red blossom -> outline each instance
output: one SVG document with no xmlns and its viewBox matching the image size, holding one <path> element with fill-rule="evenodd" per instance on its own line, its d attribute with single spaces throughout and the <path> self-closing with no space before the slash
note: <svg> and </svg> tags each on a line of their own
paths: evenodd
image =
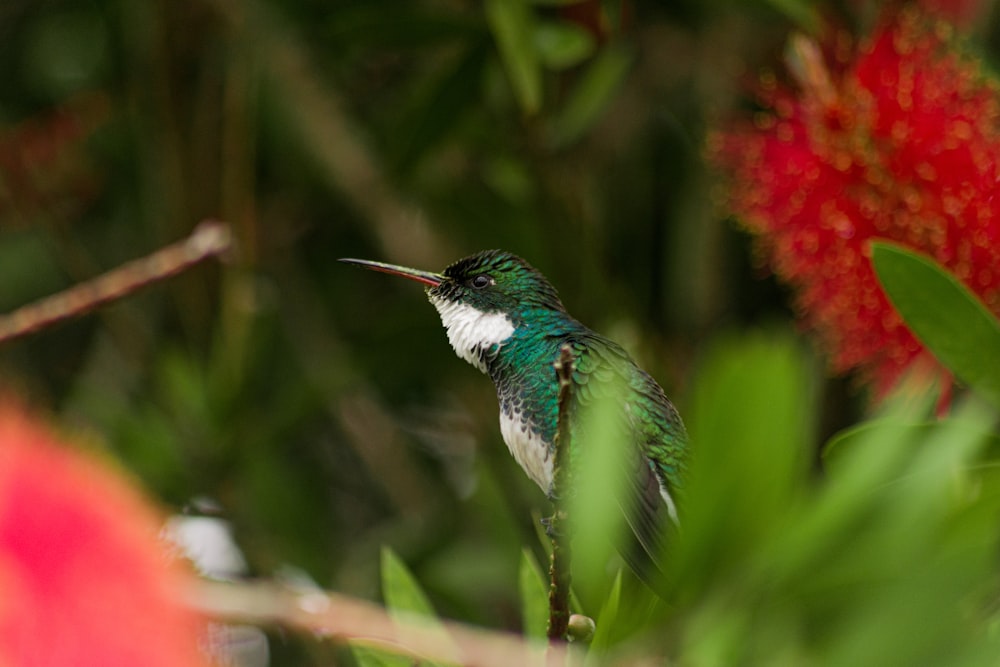
<svg viewBox="0 0 1000 667">
<path fill-rule="evenodd" d="M 800 89 L 781 84 L 772 76 L 762 77 L 759 90 L 761 110 L 749 121 L 710 137 L 709 157 L 731 175 L 727 204 L 757 239 L 758 250 L 778 277 L 794 287 L 797 305 L 806 326 L 817 333 L 837 373 L 858 368 L 881 396 L 919 357 L 941 371 L 892 309 L 878 283 L 869 259 L 868 242 L 874 238 L 890 239 L 933 256 L 976 293 L 993 312 L 1000 314 L 1000 197 L 996 196 L 1000 167 L 1000 108 L 997 85 L 986 77 L 979 62 L 955 49 L 951 26 L 910 7 L 885 18 L 870 38 L 853 47 L 843 34 L 830 41 L 825 53 L 838 55 L 830 67 L 818 47 L 802 38 L 792 44 L 790 63 Z"/>
<path fill-rule="evenodd" d="M 138 493 L 113 471 L 61 445 L 46 429 L 28 419 L 16 408 L 0 406 L 0 665 L 99 667 L 193 667 L 205 664 L 198 649 L 201 621 L 178 602 L 185 586 L 190 585 L 184 572 L 168 558 L 158 538 L 158 518 Z"/>
</svg>

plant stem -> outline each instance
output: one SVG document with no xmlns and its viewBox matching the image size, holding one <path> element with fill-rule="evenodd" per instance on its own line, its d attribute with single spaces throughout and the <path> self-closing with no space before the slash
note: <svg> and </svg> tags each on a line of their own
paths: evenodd
<svg viewBox="0 0 1000 667">
<path fill-rule="evenodd" d="M 551 646 L 566 640 L 570 614 L 569 605 L 571 577 L 571 567 L 570 536 L 567 527 L 567 512 L 564 505 L 570 491 L 570 436 L 569 409 L 572 391 L 572 379 L 574 364 L 572 348 L 568 345 L 563 345 L 560 351 L 560 358 L 554 365 L 559 384 L 557 430 L 554 446 L 552 495 L 554 503 L 554 512 L 549 523 L 549 532 L 553 545 L 550 566 L 549 617 L 547 636 Z"/>
</svg>

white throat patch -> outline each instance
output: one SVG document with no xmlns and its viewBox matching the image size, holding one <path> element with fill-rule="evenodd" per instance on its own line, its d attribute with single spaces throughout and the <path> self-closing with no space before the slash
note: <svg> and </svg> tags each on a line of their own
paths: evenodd
<svg viewBox="0 0 1000 667">
<path fill-rule="evenodd" d="M 457 355 L 485 373 L 487 370 L 480 358 L 479 352 L 495 344 L 500 344 L 511 336 L 515 329 L 512 322 L 505 314 L 498 312 L 484 313 L 467 304 L 431 297 L 431 302 L 438 311 L 443 324 L 446 328 L 449 341 Z"/>
</svg>

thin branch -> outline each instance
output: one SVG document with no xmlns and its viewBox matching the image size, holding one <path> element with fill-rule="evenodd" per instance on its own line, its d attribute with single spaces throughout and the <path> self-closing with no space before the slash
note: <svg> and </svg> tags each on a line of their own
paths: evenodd
<svg viewBox="0 0 1000 667">
<path fill-rule="evenodd" d="M 569 605 L 571 577 L 570 535 L 567 526 L 567 514 L 564 504 L 569 493 L 570 461 L 570 436 L 569 409 L 572 393 L 572 377 L 574 370 L 574 360 L 571 346 L 565 343 L 560 350 L 560 358 L 554 365 L 559 385 L 557 428 L 553 458 L 553 483 L 552 494 L 555 506 L 554 513 L 549 522 L 549 531 L 553 546 L 550 565 L 549 618 L 547 634 L 552 649 L 567 639 L 570 614 Z M 549 664 L 561 664 L 554 661 Z"/>
<path fill-rule="evenodd" d="M 64 291 L 23 307 L 9 314 L 0 316 L 0 344 L 37 331 L 61 321 L 80 316 L 103 305 L 128 295 L 144 287 L 180 273 L 209 258 L 225 254 L 232 246 L 232 238 L 229 226 L 221 222 L 208 220 L 199 224 L 192 234 L 184 240 L 165 247 L 147 256 L 130 262 L 88 281 L 76 285 Z"/>
<path fill-rule="evenodd" d="M 373 603 L 325 591 L 295 591 L 269 583 L 237 584 L 204 581 L 200 583 L 191 602 L 196 609 L 219 620 L 263 625 L 276 624 L 337 640 L 366 645 L 424 660 L 482 667 L 509 667 L 513 665 L 545 665 L 546 649 L 544 645 L 525 641 L 516 635 L 479 629 L 448 621 L 440 622 L 446 633 L 428 632 L 428 625 L 418 617 L 408 620 L 391 617 L 385 609 Z M 548 652 L 564 664 L 574 653 L 568 646 L 549 647 Z"/>
</svg>

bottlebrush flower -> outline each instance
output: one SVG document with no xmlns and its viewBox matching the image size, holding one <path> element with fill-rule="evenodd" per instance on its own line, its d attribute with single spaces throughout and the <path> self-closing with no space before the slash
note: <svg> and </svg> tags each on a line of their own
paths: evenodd
<svg viewBox="0 0 1000 667">
<path fill-rule="evenodd" d="M 798 91 L 765 74 L 759 85 L 760 110 L 752 119 L 709 137 L 709 158 L 730 174 L 727 205 L 757 238 L 757 249 L 778 277 L 796 289 L 796 303 L 806 327 L 817 333 L 836 373 L 858 368 L 882 396 L 919 357 L 940 370 L 896 314 L 877 282 L 868 255 L 868 241 L 874 238 L 890 239 L 934 257 L 980 297 L 993 312 L 1000 313 L 1000 197 L 996 196 L 1000 167 L 1000 108 L 997 85 L 987 78 L 979 62 L 955 49 L 951 26 L 910 7 L 885 18 L 870 38 L 855 47 L 841 34 L 825 44 L 826 59 L 815 44 L 802 38 L 792 44 L 790 63 L 798 83 Z"/>
<path fill-rule="evenodd" d="M 201 621 L 178 602 L 188 582 L 181 570 L 166 555 L 158 538 L 158 519 L 141 497 L 117 474 L 93 461 L 60 445 L 49 432 L 23 415 L 17 408 L 0 407 L 0 665 L 100 667 L 192 667 L 205 664 L 198 648 Z"/>
</svg>

